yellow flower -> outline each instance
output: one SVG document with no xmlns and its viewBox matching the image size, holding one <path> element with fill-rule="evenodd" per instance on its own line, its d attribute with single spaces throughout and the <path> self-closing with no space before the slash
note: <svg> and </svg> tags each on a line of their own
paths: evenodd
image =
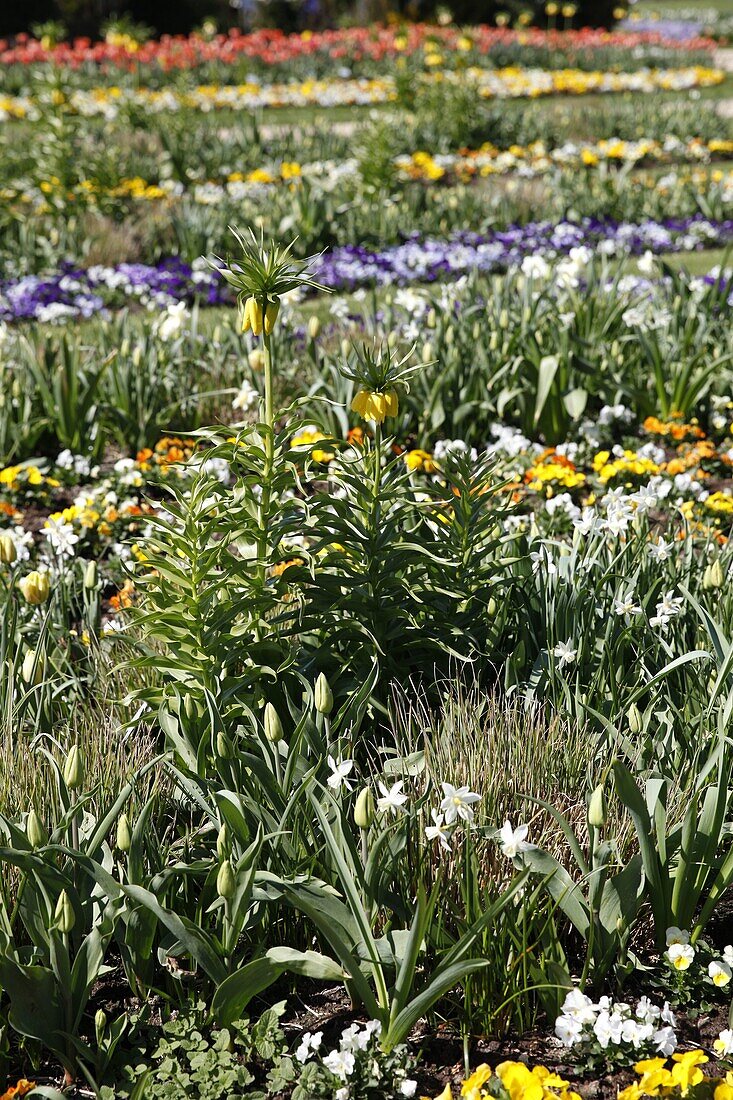
<svg viewBox="0 0 733 1100">
<path fill-rule="evenodd" d="M 701 1049 L 673 1055 L 673 1060 L 676 1064 L 672 1068 L 670 1075 L 674 1086 L 679 1087 L 682 1096 L 686 1095 L 690 1088 L 700 1083 L 704 1076 L 699 1066 L 708 1062 L 708 1058 Z"/>
<path fill-rule="evenodd" d="M 242 322 L 242 331 L 246 332 L 251 328 L 254 335 L 258 336 L 262 334 L 264 319 L 262 305 L 254 296 L 248 298 L 245 303 Z"/>
<path fill-rule="evenodd" d="M 496 1067 L 496 1071 L 512 1100 L 543 1100 L 544 1092 L 542 1083 L 524 1063 L 507 1061 Z"/>
<path fill-rule="evenodd" d="M 434 1100 L 453 1100 L 453 1096 L 452 1091 L 448 1083 L 443 1090 Z M 420 1100 L 429 1100 L 425 1097 Z"/>
<path fill-rule="evenodd" d="M 461 1096 L 472 1099 L 474 1095 L 480 1099 L 480 1089 L 492 1075 L 492 1069 L 485 1063 L 479 1066 L 463 1084 L 461 1090 Z"/>
<path fill-rule="evenodd" d="M 435 472 L 436 466 L 430 453 L 420 449 L 415 449 L 405 453 L 404 458 L 408 469 L 412 471 L 416 471 L 420 470 L 429 473 Z"/>
<path fill-rule="evenodd" d="M 19 581 L 19 586 L 24 597 L 27 602 L 32 605 L 38 605 L 44 603 L 48 598 L 50 591 L 50 581 L 47 573 L 34 570 Z"/>
<path fill-rule="evenodd" d="M 371 420 L 380 424 L 389 416 L 396 416 L 398 412 L 398 400 L 396 392 L 392 389 L 385 392 L 375 392 L 368 390 L 360 390 L 351 402 L 351 409 L 366 420 Z"/>
</svg>

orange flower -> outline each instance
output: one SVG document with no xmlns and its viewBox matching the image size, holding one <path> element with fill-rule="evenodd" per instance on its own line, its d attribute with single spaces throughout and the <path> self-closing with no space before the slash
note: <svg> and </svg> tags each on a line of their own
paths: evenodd
<svg viewBox="0 0 733 1100">
<path fill-rule="evenodd" d="M 17 1081 L 16 1085 L 9 1088 L 0 1096 L 0 1100 L 12 1100 L 17 1097 L 21 1097 L 32 1091 L 36 1087 L 36 1083 L 23 1078 Z"/>
</svg>

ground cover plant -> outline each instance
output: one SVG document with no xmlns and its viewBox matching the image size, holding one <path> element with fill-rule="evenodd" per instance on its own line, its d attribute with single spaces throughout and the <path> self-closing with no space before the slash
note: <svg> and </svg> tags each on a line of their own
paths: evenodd
<svg viewBox="0 0 733 1100">
<path fill-rule="evenodd" d="M 4 43 L 0 58 L 0 654 L 0 1065 L 5 1095 L 355 1100 L 692 1096 L 726 1100 L 733 1089 L 731 714 L 733 710 L 733 300 L 730 81 L 717 18 L 682 34 L 664 13 L 649 29 L 640 9 L 611 34 L 572 26 L 574 14 L 547 3 L 541 29 L 515 17 L 491 27 L 400 23 L 291 36 L 276 32 L 137 40 L 134 26 L 101 43 L 66 42 L 57 27 Z"/>
</svg>

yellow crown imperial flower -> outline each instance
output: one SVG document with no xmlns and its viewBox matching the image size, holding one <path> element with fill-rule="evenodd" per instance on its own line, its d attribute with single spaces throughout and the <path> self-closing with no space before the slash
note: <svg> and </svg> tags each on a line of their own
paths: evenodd
<svg viewBox="0 0 733 1100">
<path fill-rule="evenodd" d="M 280 308 L 280 300 L 276 298 L 273 300 L 268 300 L 265 310 L 264 323 L 265 334 L 270 335 L 274 328 Z"/>
<path fill-rule="evenodd" d="M 398 412 L 398 400 L 397 393 L 391 389 L 385 392 L 375 392 L 368 390 L 360 390 L 351 402 L 351 409 L 366 420 L 371 420 L 380 424 L 389 416 L 396 416 Z"/>
<path fill-rule="evenodd" d="M 244 307 L 242 323 L 242 332 L 246 332 L 251 329 L 255 336 L 260 336 L 263 330 L 264 319 L 262 305 L 253 295 L 246 300 Z"/>
</svg>

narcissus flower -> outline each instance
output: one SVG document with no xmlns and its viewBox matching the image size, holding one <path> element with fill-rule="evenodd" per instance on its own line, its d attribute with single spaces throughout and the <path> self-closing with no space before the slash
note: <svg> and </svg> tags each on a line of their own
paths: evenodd
<svg viewBox="0 0 733 1100">
<path fill-rule="evenodd" d="M 396 416 L 398 412 L 398 399 L 396 391 L 391 389 L 384 392 L 375 392 L 368 390 L 360 390 L 351 402 L 351 409 L 366 420 L 371 420 L 380 424 L 389 416 Z"/>
</svg>

